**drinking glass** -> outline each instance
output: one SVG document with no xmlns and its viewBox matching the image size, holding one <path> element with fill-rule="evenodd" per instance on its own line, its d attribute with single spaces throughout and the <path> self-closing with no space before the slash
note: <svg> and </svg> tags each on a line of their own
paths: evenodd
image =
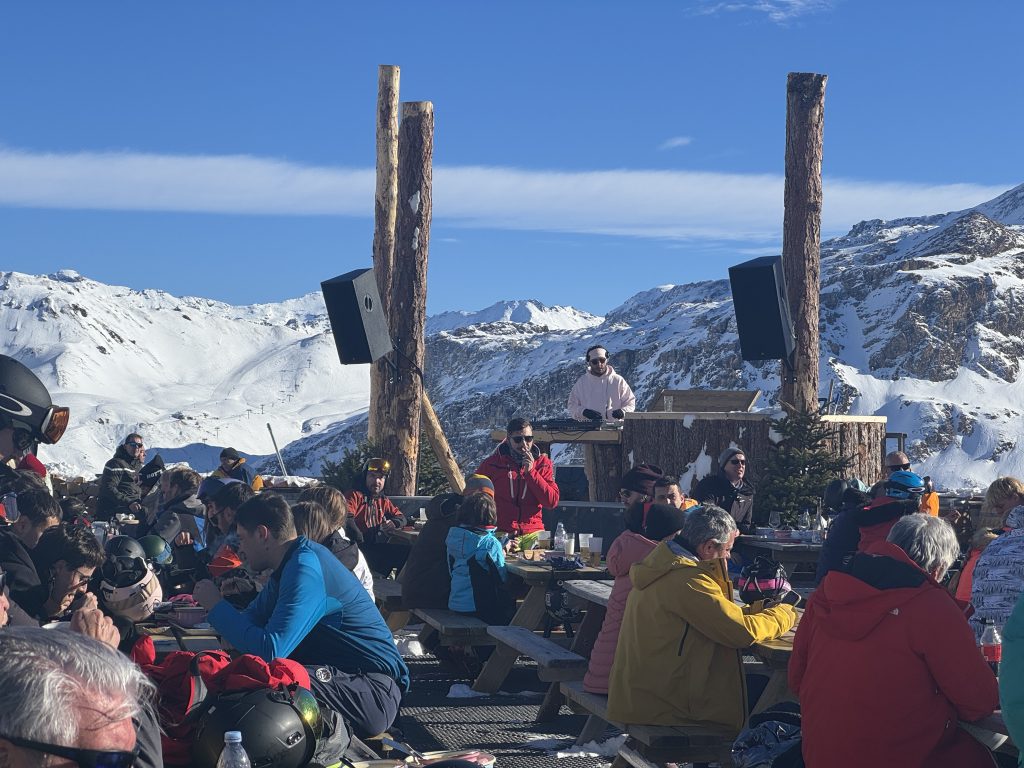
<svg viewBox="0 0 1024 768">
<path fill-rule="evenodd" d="M 779 510 L 774 510 L 769 514 L 768 525 L 772 530 L 774 535 L 777 530 L 781 525 L 781 515 Z"/>
</svg>

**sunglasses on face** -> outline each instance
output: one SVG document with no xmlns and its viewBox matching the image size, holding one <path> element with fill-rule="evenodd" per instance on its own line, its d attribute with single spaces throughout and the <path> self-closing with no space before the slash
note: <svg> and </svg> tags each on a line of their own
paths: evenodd
<svg viewBox="0 0 1024 768">
<path fill-rule="evenodd" d="M 890 471 L 895 471 L 902 470 L 906 471 L 910 470 L 911 465 L 908 463 L 904 464 L 887 466 Z"/>
<path fill-rule="evenodd" d="M 144 447 L 144 444 L 140 442 L 129 442 L 125 444 L 127 447 L 135 449 L 142 448 Z"/>
<path fill-rule="evenodd" d="M 100 750 L 81 749 L 44 743 L 10 736 L 0 736 L 0 738 L 20 747 L 43 753 L 65 758 L 72 761 L 81 768 L 130 768 L 135 765 L 138 749 L 132 751 Z"/>
<path fill-rule="evenodd" d="M 732 459 L 729 463 L 733 465 L 746 465 L 747 461 L 744 459 Z"/>
<path fill-rule="evenodd" d="M 588 361 L 591 365 L 596 364 L 604 364 L 607 360 L 607 358 L 600 357 L 602 358 L 592 358 Z"/>
<path fill-rule="evenodd" d="M 530 443 L 534 440 L 533 436 L 521 435 L 516 435 L 509 438 L 515 443 L 524 443 L 522 442 Z"/>
</svg>

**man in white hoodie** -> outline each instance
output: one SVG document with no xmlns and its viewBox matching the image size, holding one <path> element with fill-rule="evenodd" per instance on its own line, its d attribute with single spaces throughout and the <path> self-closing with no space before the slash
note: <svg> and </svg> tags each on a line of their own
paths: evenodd
<svg viewBox="0 0 1024 768">
<path fill-rule="evenodd" d="M 588 372 L 578 379 L 569 395 L 568 408 L 573 418 L 580 420 L 622 420 L 626 412 L 635 412 L 636 399 L 628 383 L 608 363 L 608 354 L 604 346 L 596 345 L 589 348 L 586 353 Z"/>
</svg>

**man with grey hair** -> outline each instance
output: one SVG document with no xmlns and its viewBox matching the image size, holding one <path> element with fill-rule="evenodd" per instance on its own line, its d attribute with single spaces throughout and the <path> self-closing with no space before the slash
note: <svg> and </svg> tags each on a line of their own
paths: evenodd
<svg viewBox="0 0 1024 768">
<path fill-rule="evenodd" d="M 913 513 L 898 520 L 886 539 L 854 555 L 847 567 L 830 571 L 811 597 L 797 633 L 788 670 L 790 688 L 799 696 L 802 714 L 803 754 L 807 767 L 850 768 L 867 765 L 927 766 L 933 768 L 992 765 L 987 749 L 950 723 L 977 720 L 990 714 L 1000 705 L 996 678 L 978 650 L 964 614 L 949 592 L 938 583 L 959 553 L 955 532 L 944 519 Z"/>
<path fill-rule="evenodd" d="M 740 650 L 752 644 L 778 638 L 796 622 L 795 610 L 788 604 L 740 606 L 733 601 L 733 590 L 726 564 L 738 531 L 733 515 L 717 506 L 697 506 L 687 511 L 682 531 L 675 539 L 660 543 L 649 556 L 629 570 L 633 588 L 628 597 L 609 683 L 608 715 L 611 720 L 632 724 L 679 725 L 694 721 L 714 723 L 739 732 L 748 714 L 747 691 Z"/>
<path fill-rule="evenodd" d="M 137 755 L 135 718 L 139 717 L 153 695 L 154 687 L 137 666 L 108 645 L 73 632 L 16 626 L 0 632 L 0 765 L 13 767 L 41 765 L 40 757 L 48 755 L 63 758 L 79 765 L 99 765 L 115 768 L 134 766 Z"/>
</svg>

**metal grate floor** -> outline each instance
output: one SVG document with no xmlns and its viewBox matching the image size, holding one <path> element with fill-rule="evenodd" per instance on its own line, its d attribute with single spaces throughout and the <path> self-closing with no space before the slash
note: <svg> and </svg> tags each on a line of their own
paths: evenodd
<svg viewBox="0 0 1024 768">
<path fill-rule="evenodd" d="M 397 724 L 403 732 L 405 741 L 420 751 L 479 748 L 496 755 L 498 768 L 535 768 L 556 766 L 560 768 L 596 768 L 609 765 L 613 757 L 573 756 L 557 758 L 557 752 L 570 750 L 587 717 L 574 714 L 564 706 L 555 721 L 541 724 L 533 722 L 548 685 L 538 680 L 534 666 L 521 659 L 507 679 L 500 693 L 492 696 L 467 698 L 447 698 L 452 685 L 472 686 L 472 679 L 430 655 L 406 658 L 412 675 L 413 686 L 403 703 L 402 713 Z M 613 738 L 616 732 L 609 730 L 604 738 Z"/>
</svg>

